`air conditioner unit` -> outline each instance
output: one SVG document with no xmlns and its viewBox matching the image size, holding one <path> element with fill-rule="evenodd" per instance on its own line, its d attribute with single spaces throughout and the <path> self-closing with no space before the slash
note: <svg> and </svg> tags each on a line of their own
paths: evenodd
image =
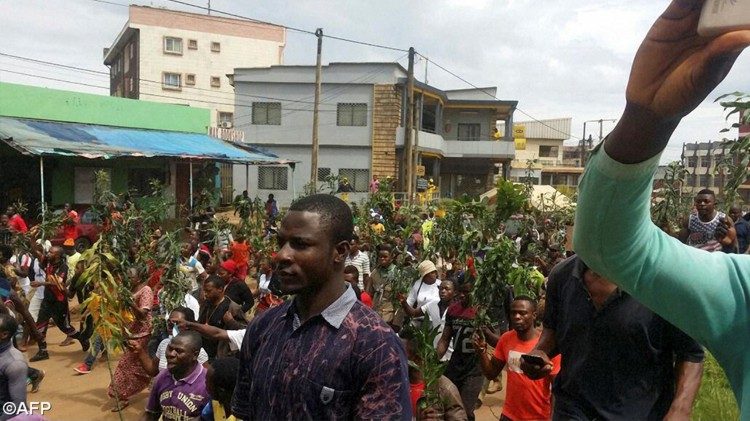
<svg viewBox="0 0 750 421">
<path fill-rule="evenodd" d="M 226 121 L 220 123 L 220 127 L 227 129 L 231 129 L 233 126 L 232 122 Z"/>
</svg>

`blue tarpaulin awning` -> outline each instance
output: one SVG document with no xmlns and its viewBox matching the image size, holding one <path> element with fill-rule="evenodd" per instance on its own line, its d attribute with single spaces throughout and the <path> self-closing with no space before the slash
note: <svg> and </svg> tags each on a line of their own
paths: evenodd
<svg viewBox="0 0 750 421">
<path fill-rule="evenodd" d="M 95 159 L 110 159 L 124 157 L 168 157 L 193 160 L 208 160 L 255 165 L 289 164 L 294 162 L 250 148 L 240 148 L 228 142 L 203 134 L 118 127 L 6 117 L 0 117 L 0 139 L 22 154 L 37 156 L 74 156 Z"/>
</svg>

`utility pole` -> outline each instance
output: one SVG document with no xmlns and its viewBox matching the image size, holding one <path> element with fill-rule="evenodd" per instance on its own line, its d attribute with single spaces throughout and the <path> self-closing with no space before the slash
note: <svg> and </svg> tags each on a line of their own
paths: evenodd
<svg viewBox="0 0 750 421">
<path fill-rule="evenodd" d="M 599 119 L 597 120 L 589 120 L 584 122 L 583 129 L 583 136 L 580 143 L 580 149 L 581 167 L 585 167 L 585 160 L 587 152 L 586 148 L 587 142 L 589 148 L 593 147 L 593 140 L 591 134 L 587 140 L 586 135 L 586 129 L 587 123 L 599 123 L 599 142 L 603 141 L 603 122 L 616 122 L 616 119 Z"/>
<path fill-rule="evenodd" d="M 208 15 L 212 14 L 211 13 L 211 0 L 208 0 L 208 8 L 207 6 Z"/>
<path fill-rule="evenodd" d="M 312 140 L 311 173 L 310 180 L 311 185 L 317 189 L 318 156 L 319 148 L 318 128 L 319 122 L 319 106 L 321 91 L 322 68 L 321 59 L 323 35 L 323 31 L 322 28 L 318 28 L 315 33 L 317 37 L 316 78 L 313 117 Z"/>
<path fill-rule="evenodd" d="M 603 139 L 603 122 L 615 122 L 618 120 L 614 119 L 600 119 L 599 121 L 598 119 L 599 127 L 599 142 L 600 144 Z"/>
<path fill-rule="evenodd" d="M 408 55 L 407 96 L 407 110 L 406 131 L 404 153 L 406 160 L 405 186 L 408 200 L 411 201 L 413 192 L 414 175 L 415 171 L 413 157 L 414 133 L 414 67 L 415 51 L 413 47 L 410 47 Z"/>
</svg>

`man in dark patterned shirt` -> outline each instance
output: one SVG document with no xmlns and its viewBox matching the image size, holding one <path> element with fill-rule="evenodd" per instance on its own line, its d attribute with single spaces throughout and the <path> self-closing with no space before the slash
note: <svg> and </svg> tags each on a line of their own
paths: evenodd
<svg viewBox="0 0 750 421">
<path fill-rule="evenodd" d="M 254 319 L 248 327 L 240 353 L 240 366 L 232 406 L 232 413 L 241 420 L 299 419 L 411 419 L 407 362 L 403 345 L 392 330 L 377 314 L 357 300 L 354 291 L 344 281 L 343 271 L 353 229 L 351 212 L 346 203 L 331 195 L 312 195 L 294 202 L 283 220 L 278 235 L 279 250 L 275 258 L 283 293 L 295 295 L 294 299 L 268 310 Z"/>
</svg>

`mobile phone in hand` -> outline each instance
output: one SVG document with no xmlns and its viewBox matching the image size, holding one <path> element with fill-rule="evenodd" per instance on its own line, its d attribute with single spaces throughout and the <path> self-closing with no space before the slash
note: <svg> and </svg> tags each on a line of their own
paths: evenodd
<svg viewBox="0 0 750 421">
<path fill-rule="evenodd" d="M 706 0 L 703 6 L 697 29 L 699 35 L 706 37 L 710 37 L 737 30 L 750 29 L 750 1 L 744 0 Z"/>
<path fill-rule="evenodd" d="M 526 354 L 522 354 L 521 357 L 526 363 L 536 366 L 542 366 L 546 365 L 546 363 L 543 358 L 540 357 L 535 355 Z"/>
</svg>

